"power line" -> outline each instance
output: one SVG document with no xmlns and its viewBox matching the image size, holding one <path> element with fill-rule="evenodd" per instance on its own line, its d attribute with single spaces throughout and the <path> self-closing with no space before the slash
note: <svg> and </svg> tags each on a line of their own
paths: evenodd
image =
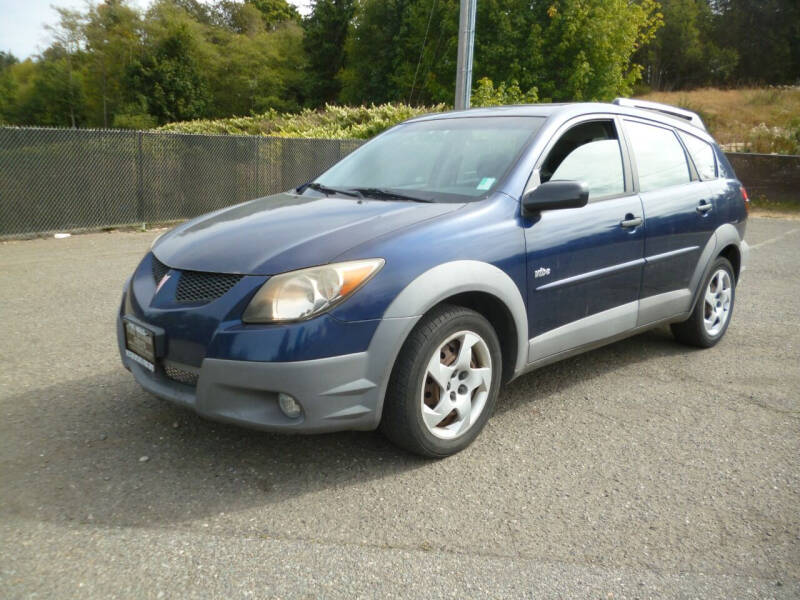
<svg viewBox="0 0 800 600">
<path fill-rule="evenodd" d="M 411 105 L 411 100 L 413 96 L 418 73 L 427 40 L 428 35 L 437 0 L 433 0 L 431 7 L 424 37 L 416 67 L 410 94 L 409 94 L 407 103 Z"/>
</svg>

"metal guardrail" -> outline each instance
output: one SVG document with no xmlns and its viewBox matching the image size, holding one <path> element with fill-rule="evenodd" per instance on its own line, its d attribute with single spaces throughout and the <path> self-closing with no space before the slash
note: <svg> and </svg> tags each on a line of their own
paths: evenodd
<svg viewBox="0 0 800 600">
<path fill-rule="evenodd" d="M 363 140 L 306 139 L 253 136 L 207 135 L 132 131 L 0 127 L 0 238 L 13 238 L 60 231 L 79 231 L 185 219 L 251 199 L 286 190 L 310 180 L 362 144 Z M 757 155 L 732 153 L 728 156 L 752 198 L 800 204 L 800 156 Z"/>
</svg>

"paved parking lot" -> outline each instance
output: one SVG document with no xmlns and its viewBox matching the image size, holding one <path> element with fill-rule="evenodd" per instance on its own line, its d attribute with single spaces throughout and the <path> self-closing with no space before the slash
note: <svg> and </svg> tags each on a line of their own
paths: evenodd
<svg viewBox="0 0 800 600">
<path fill-rule="evenodd" d="M 800 577 L 800 221 L 752 219 L 747 234 L 753 250 L 727 337 L 714 350 L 698 351 L 675 345 L 665 328 L 541 369 L 506 386 L 489 427 L 470 449 L 445 461 L 431 462 L 404 455 L 375 433 L 296 437 L 265 434 L 208 422 L 145 394 L 119 365 L 112 324 L 122 283 L 156 234 L 110 233 L 0 244 L 0 595 L 4 597 L 371 597 L 385 595 L 436 597 L 727 598 L 799 597 Z"/>
</svg>

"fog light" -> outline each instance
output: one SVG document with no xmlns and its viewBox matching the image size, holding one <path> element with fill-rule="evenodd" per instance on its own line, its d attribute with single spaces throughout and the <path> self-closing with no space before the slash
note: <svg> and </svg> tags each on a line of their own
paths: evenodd
<svg viewBox="0 0 800 600">
<path fill-rule="evenodd" d="M 278 393 L 279 406 L 285 415 L 290 418 L 298 418 L 302 413 L 302 409 L 299 403 L 291 395 L 283 393 Z"/>
</svg>

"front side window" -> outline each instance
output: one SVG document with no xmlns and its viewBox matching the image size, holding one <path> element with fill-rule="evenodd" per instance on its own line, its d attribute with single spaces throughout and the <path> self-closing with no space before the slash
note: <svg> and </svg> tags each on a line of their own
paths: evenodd
<svg viewBox="0 0 800 600">
<path fill-rule="evenodd" d="M 687 158 L 681 145 L 674 132 L 661 127 L 630 121 L 626 121 L 625 127 L 630 141 L 638 172 L 639 187 L 641 192 L 645 192 L 690 182 L 691 178 Z"/>
<path fill-rule="evenodd" d="M 477 199 L 492 191 L 515 163 L 528 142 L 539 129 L 544 120 L 540 117 L 461 117 L 414 122 L 398 126 L 356 150 L 316 179 L 315 183 L 334 188 L 357 190 L 375 189 L 388 190 L 431 201 L 458 202 Z"/>
<path fill-rule="evenodd" d="M 568 130 L 554 146 L 540 168 L 540 178 L 541 182 L 561 180 L 581 181 L 588 186 L 590 200 L 622 194 L 625 189 L 625 184 L 621 149 L 613 122 L 609 120 L 583 123 Z"/>
<path fill-rule="evenodd" d="M 690 154 L 699 175 L 702 180 L 710 180 L 716 178 L 716 162 L 713 147 L 706 142 L 694 136 L 681 131 L 679 134 Z"/>
</svg>

